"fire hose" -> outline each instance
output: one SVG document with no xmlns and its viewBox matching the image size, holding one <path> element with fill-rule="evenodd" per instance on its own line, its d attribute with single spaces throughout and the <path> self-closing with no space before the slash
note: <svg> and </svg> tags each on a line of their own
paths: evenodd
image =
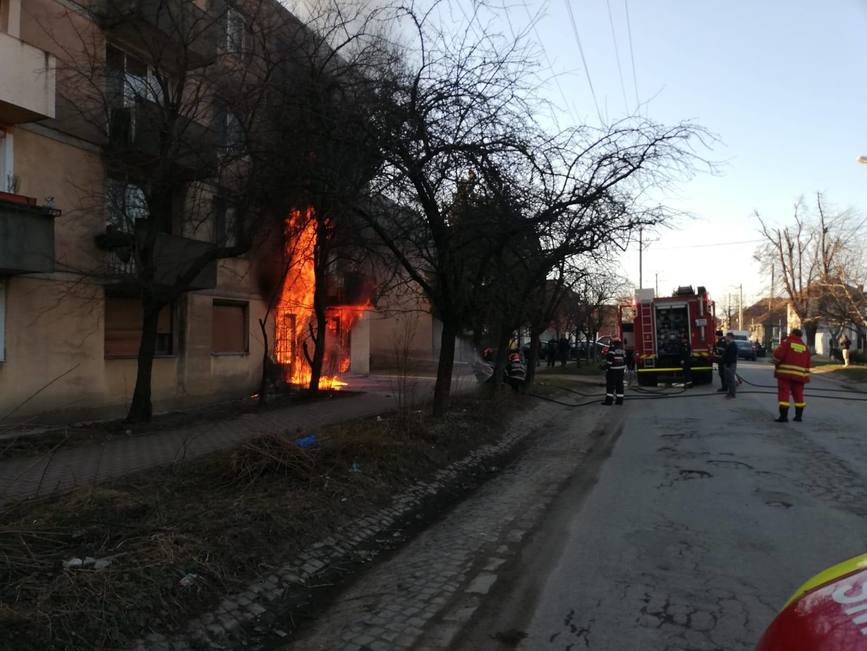
<svg viewBox="0 0 867 651">
<path fill-rule="evenodd" d="M 642 388 L 633 389 L 638 393 L 643 395 L 626 395 L 623 401 L 710 397 L 719 395 L 717 391 L 696 393 L 688 392 L 685 385 L 676 391 Z M 861 391 L 844 387 L 838 388 L 826 388 L 816 387 L 810 389 L 810 397 L 834 400 L 845 400 L 851 402 L 867 402 L 867 396 Z M 585 397 L 597 396 L 592 400 L 576 403 L 571 403 L 535 393 L 527 393 L 531 397 L 572 408 L 582 407 L 601 404 L 597 393 L 586 393 L 564 387 L 560 387 L 566 391 Z M 753 383 L 737 375 L 738 381 L 757 389 L 773 389 L 771 390 L 744 390 L 737 393 L 742 394 L 777 395 L 776 386 Z M 854 393 L 866 396 L 859 398 L 842 395 L 825 395 L 835 393 Z"/>
</svg>

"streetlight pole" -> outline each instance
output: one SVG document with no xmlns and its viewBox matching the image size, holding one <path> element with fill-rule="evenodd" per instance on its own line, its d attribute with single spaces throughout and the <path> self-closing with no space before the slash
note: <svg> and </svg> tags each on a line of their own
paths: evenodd
<svg viewBox="0 0 867 651">
<path fill-rule="evenodd" d="M 744 330 L 744 324 L 743 315 L 744 311 L 743 298 L 743 287 L 741 283 L 739 286 L 739 309 L 738 318 L 739 330 Z"/>
</svg>

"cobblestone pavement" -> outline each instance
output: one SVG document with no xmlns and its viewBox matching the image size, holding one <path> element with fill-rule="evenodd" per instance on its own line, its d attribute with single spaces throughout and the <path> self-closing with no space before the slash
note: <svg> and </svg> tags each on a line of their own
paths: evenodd
<svg viewBox="0 0 867 651">
<path fill-rule="evenodd" d="M 537 436 L 522 456 L 455 508 L 444 519 L 415 538 L 397 554 L 359 579 L 295 642 L 282 649 L 298 651 L 384 651 L 398 649 L 446 649 L 497 582 L 502 568 L 515 558 L 524 537 L 532 530 L 563 485 L 593 450 L 611 445 L 616 437 L 619 413 L 595 406 L 577 411 L 553 406 L 545 410 L 546 418 Z"/>
<path fill-rule="evenodd" d="M 382 413 L 394 408 L 393 399 L 384 395 L 364 394 L 336 399 L 326 405 L 320 402 L 274 410 L 200 425 L 111 441 L 100 444 L 68 448 L 35 457 L 22 457 L 0 462 L 0 502 L 59 493 L 84 485 L 100 482 L 184 459 L 190 459 L 234 446 L 245 439 L 258 434 L 302 427 L 306 430 L 344 420 Z"/>
<path fill-rule="evenodd" d="M 365 393 L 256 413 L 252 413 L 233 418 L 97 444 L 69 448 L 33 457 L 20 457 L 0 462 L 0 502 L 47 495 L 67 491 L 79 486 L 108 480 L 157 466 L 205 455 L 218 450 L 231 448 L 245 439 L 267 432 L 283 431 L 300 427 L 308 433 L 322 426 L 388 412 L 396 407 L 393 377 L 375 376 L 370 378 L 356 378 L 352 385 Z M 416 399 L 422 399 L 431 389 L 434 380 L 428 377 L 412 377 L 409 390 Z M 465 376 L 455 375 L 454 393 L 473 389 L 475 383 Z"/>
</svg>

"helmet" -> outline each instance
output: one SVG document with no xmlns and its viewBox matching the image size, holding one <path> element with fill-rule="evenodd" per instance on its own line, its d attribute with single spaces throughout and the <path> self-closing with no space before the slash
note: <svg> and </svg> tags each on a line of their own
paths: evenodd
<svg viewBox="0 0 867 651">
<path fill-rule="evenodd" d="M 622 342 L 620 338 L 614 338 L 612 339 L 611 340 L 611 346 L 620 345 L 622 345 Z"/>
</svg>

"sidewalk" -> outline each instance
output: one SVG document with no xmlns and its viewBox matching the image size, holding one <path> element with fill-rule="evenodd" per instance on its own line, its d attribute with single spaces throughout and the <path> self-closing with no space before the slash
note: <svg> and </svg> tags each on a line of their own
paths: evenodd
<svg viewBox="0 0 867 651">
<path fill-rule="evenodd" d="M 300 427 L 303 433 L 310 433 L 323 426 L 384 413 L 396 408 L 397 400 L 393 393 L 391 378 L 358 378 L 351 384 L 365 393 L 267 411 L 260 414 L 246 414 L 236 418 L 121 440 L 115 440 L 100 444 L 66 449 L 35 457 L 15 458 L 0 463 L 0 503 L 63 492 L 79 486 L 100 482 L 184 459 L 188 460 L 220 450 L 231 448 L 246 439 L 263 433 L 292 431 Z M 431 378 L 413 378 L 416 399 L 429 392 L 433 385 Z M 456 392 L 470 387 L 459 384 Z"/>
</svg>

